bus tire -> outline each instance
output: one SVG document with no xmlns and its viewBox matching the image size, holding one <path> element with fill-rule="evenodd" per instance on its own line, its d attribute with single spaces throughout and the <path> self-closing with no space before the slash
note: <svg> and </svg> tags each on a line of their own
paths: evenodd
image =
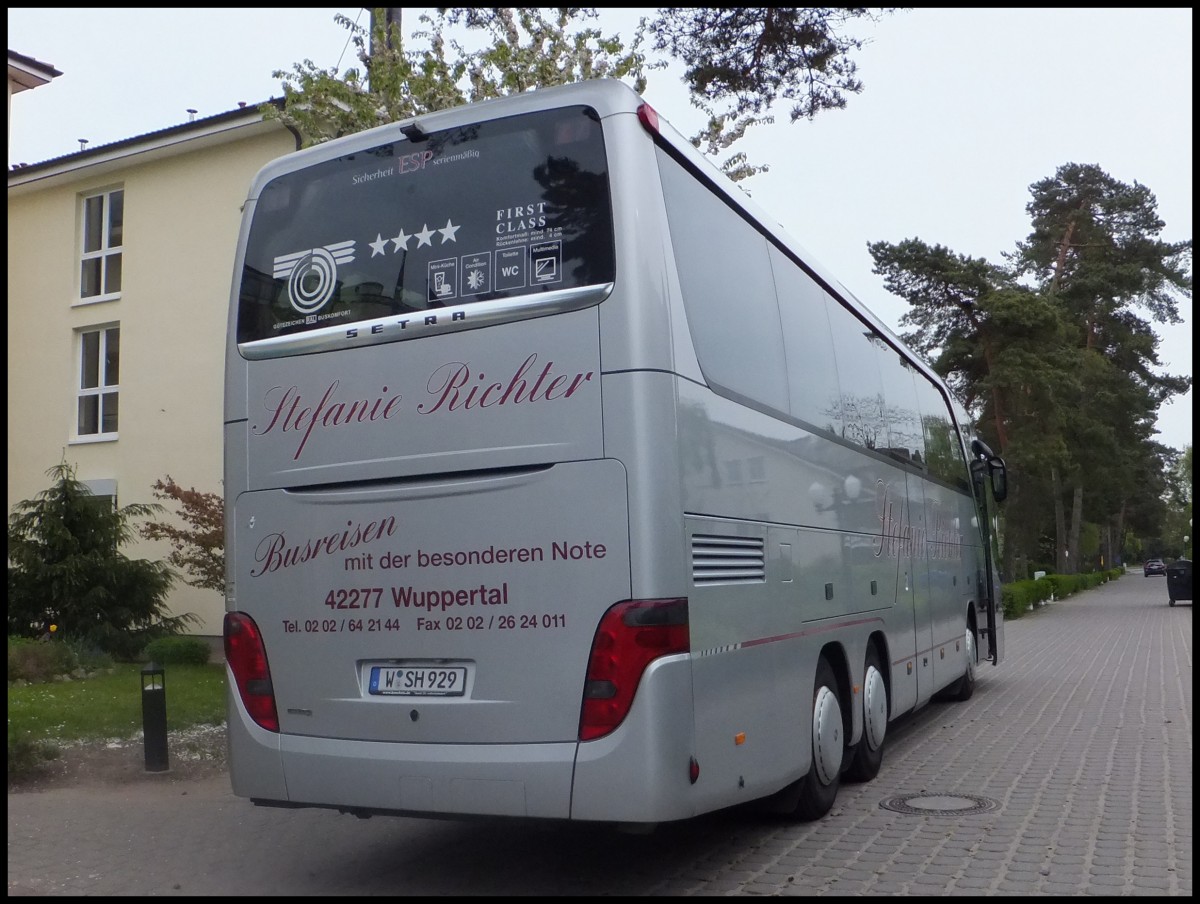
<svg viewBox="0 0 1200 904">
<path fill-rule="evenodd" d="M 976 674 L 978 662 L 978 645 L 973 623 L 968 615 L 966 623 L 964 637 L 964 655 L 966 671 L 960 679 L 945 690 L 940 698 L 955 702 L 967 702 L 973 695 L 976 684 Z"/>
<path fill-rule="evenodd" d="M 863 728 L 862 737 L 854 749 L 851 762 L 845 774 L 846 781 L 865 782 L 874 779 L 879 773 L 883 760 L 883 751 L 887 725 L 889 708 L 881 658 L 876 646 L 872 644 L 868 647 L 863 672 Z"/>
<path fill-rule="evenodd" d="M 812 711 L 812 763 L 809 772 L 800 782 L 799 796 L 793 816 L 800 821 L 814 821 L 826 815 L 833 806 L 839 787 L 845 736 L 842 712 L 835 673 L 825 657 L 820 656 L 815 674 Z"/>
</svg>

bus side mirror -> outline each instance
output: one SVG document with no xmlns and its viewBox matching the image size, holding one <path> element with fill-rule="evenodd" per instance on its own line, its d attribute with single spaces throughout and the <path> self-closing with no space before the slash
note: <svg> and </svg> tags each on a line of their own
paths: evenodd
<svg viewBox="0 0 1200 904">
<path fill-rule="evenodd" d="M 993 496 L 997 502 L 1003 501 L 1007 495 L 1007 472 L 1005 462 L 1000 456 L 992 455 L 986 460 L 990 475 Z"/>
<path fill-rule="evenodd" d="M 993 453 L 989 446 L 976 436 L 971 442 L 971 450 L 977 458 L 972 463 L 971 470 L 977 484 L 983 480 L 981 472 L 985 464 L 990 476 L 993 496 L 996 502 L 1003 501 L 1007 495 L 1007 474 L 1005 462 L 1001 457 Z"/>
</svg>

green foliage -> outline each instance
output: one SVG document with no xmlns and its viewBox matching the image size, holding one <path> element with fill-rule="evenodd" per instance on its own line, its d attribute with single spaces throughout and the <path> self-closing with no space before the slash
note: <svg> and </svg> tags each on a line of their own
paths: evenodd
<svg viewBox="0 0 1200 904">
<path fill-rule="evenodd" d="M 165 599 L 175 577 L 165 563 L 126 558 L 119 549 L 133 537 L 133 519 L 154 514 L 160 506 L 133 503 L 118 509 L 93 495 L 87 486 L 76 479 L 73 468 L 64 461 L 47 472 L 53 483 L 33 499 L 17 502 L 9 518 L 8 549 L 8 635 L 41 637 L 55 624 L 60 637 L 82 640 L 117 658 L 133 658 L 150 639 L 177 633 L 195 620 L 195 615 L 168 616 Z"/>
<path fill-rule="evenodd" d="M 141 665 L 122 664 L 82 680 L 16 686 L 10 683 L 8 694 L 8 754 L 10 779 L 34 771 L 46 761 L 58 757 L 63 744 L 137 738 L 143 727 Z M 225 667 L 221 665 L 175 665 L 164 674 L 168 732 L 174 732 L 198 726 L 225 724 Z"/>
<path fill-rule="evenodd" d="M 391 9 L 375 8 L 369 29 L 339 13 L 334 20 L 349 31 L 359 64 L 343 71 L 319 68 L 309 59 L 273 74 L 283 82 L 283 105 L 264 104 L 264 118 L 277 119 L 298 130 L 305 145 L 466 103 L 595 78 L 623 79 L 637 92 L 645 92 L 648 71 L 665 68 L 671 56 L 682 60 L 693 104 L 707 116 L 706 126 L 690 140 L 698 148 L 714 157 L 726 152 L 753 125 L 773 122 L 768 110 L 780 99 L 792 102 L 791 119 L 812 118 L 820 110 L 844 108 L 847 96 L 863 90 L 850 54 L 864 47 L 865 40 L 844 34 L 855 20 L 873 22 L 892 9 L 662 8 L 641 19 L 628 43 L 595 27 L 595 8 L 442 8 L 418 16 L 422 28 L 411 35 L 424 49 L 406 50 L 400 22 L 390 19 Z M 744 153 L 735 153 L 717 163 L 733 180 L 740 180 L 768 168 L 750 164 Z M 656 50 L 667 55 L 651 62 L 643 48 L 648 35 L 654 35 Z"/>
<path fill-rule="evenodd" d="M 97 671 L 111 668 L 114 664 L 112 656 L 85 639 L 79 638 L 64 637 L 59 642 L 71 649 L 79 668 L 85 673 L 92 673 Z"/>
<path fill-rule="evenodd" d="M 58 640 L 52 641 L 19 637 L 8 637 L 8 681 L 22 680 L 30 683 L 45 682 L 57 676 L 71 673 L 80 667 L 79 659 L 72 647 Z"/>
<path fill-rule="evenodd" d="M 8 732 L 8 777 L 11 778 L 33 772 L 46 762 L 58 758 L 60 752 L 57 746 L 52 743 L 35 739 L 27 732 L 14 731 L 10 721 Z"/>
<path fill-rule="evenodd" d="M 28 737 L 37 742 L 60 743 L 136 737 L 142 728 L 142 665 L 137 663 L 119 663 L 109 670 L 84 679 L 22 686 L 10 685 L 8 691 L 9 737 Z M 164 685 L 168 731 L 175 731 L 198 725 L 223 725 L 225 720 L 225 668 L 223 664 L 175 665 L 165 670 Z"/>
<path fill-rule="evenodd" d="M 321 69 L 308 60 L 272 74 L 283 81 L 284 108 L 267 105 L 262 108 L 266 119 L 278 119 L 299 130 L 306 145 L 469 102 L 525 92 L 528 88 L 565 84 L 593 77 L 632 78 L 634 85 L 644 88 L 644 57 L 637 48 L 642 37 L 635 37 L 633 49 L 626 51 L 621 41 L 586 25 L 571 33 L 568 29 L 573 19 L 594 20 L 595 10 L 559 9 L 551 20 L 539 9 L 444 9 L 418 17 L 425 29 L 412 35 L 427 42 L 426 50 L 407 53 L 399 24 L 386 22 L 383 9 L 377 8 L 369 30 L 340 13 L 334 19 L 349 31 L 361 68 Z M 471 52 L 446 32 L 460 22 L 470 31 L 485 33 L 493 43 Z"/>
<path fill-rule="evenodd" d="M 873 22 L 896 8 L 873 10 L 862 8 L 658 8 L 653 25 L 656 49 L 684 62 L 684 80 L 694 95 L 710 103 L 729 102 L 733 117 L 763 113 L 780 100 L 792 101 L 790 120 L 813 119 L 819 111 L 846 107 L 846 94 L 859 94 L 863 88 L 850 52 L 861 50 L 867 41 L 847 35 L 842 31 L 858 18 Z"/>
<path fill-rule="evenodd" d="M 66 675 L 87 674 L 112 667 L 113 659 L 84 641 L 58 638 L 51 640 L 9 636 L 8 641 L 8 678 L 9 682 L 19 680 L 31 683 L 46 682 Z"/>
<path fill-rule="evenodd" d="M 202 665 L 210 661 L 211 649 L 205 641 L 194 637 L 165 637 L 149 642 L 144 651 L 145 658 L 160 665 L 177 664 Z"/>
<path fill-rule="evenodd" d="M 1161 546 L 1164 554 L 1174 558 L 1192 558 L 1193 536 L 1192 485 L 1192 446 L 1188 445 L 1164 473 L 1165 488 L 1163 494 L 1164 515 L 1161 522 Z"/>
<path fill-rule="evenodd" d="M 1030 185 L 1032 231 L 1001 266 L 913 238 L 898 243 L 876 242 L 868 246 L 887 288 L 910 304 L 900 323 L 911 330 L 904 335 L 963 397 L 981 435 L 1009 462 L 1010 496 L 1003 509 L 1004 575 L 1026 574 L 1028 563 L 1047 556 L 1061 571 L 1116 559 L 1139 549 L 1182 548 L 1189 511 L 1171 523 L 1167 498 L 1176 453 L 1152 441 L 1155 414 L 1166 400 L 1189 389 L 1191 379 L 1160 373 L 1152 322 L 1177 323 L 1179 300 L 1191 296 L 1191 241 L 1163 243 L 1156 199 L 1144 186 L 1119 182 L 1094 165 L 1065 164 L 1052 177 Z"/>
<path fill-rule="evenodd" d="M 1086 589 L 1097 586 L 1109 579 L 1107 572 L 1089 572 L 1085 573 L 1063 574 L 1049 574 L 1043 579 L 1052 582 L 1054 589 L 1054 599 L 1062 599 Z"/>
<path fill-rule="evenodd" d="M 867 42 L 846 32 L 858 20 L 875 22 L 895 9 L 837 8 L 658 8 L 648 30 L 654 35 L 654 49 L 682 62 L 693 105 L 708 116 L 706 126 L 691 139 L 694 146 L 717 159 L 754 126 L 775 121 L 769 113 L 780 101 L 790 103 L 790 121 L 811 120 L 820 112 L 845 108 L 848 94 L 858 94 L 864 89 L 851 53 L 862 49 Z M 769 165 L 751 165 L 744 153 L 735 153 L 719 162 L 719 167 L 736 182 L 768 169 Z"/>
<path fill-rule="evenodd" d="M 152 487 L 155 498 L 177 504 L 183 525 L 153 521 L 140 526 L 141 535 L 147 539 L 166 540 L 174 547 L 167 562 L 185 572 L 187 582 L 193 586 L 223 592 L 225 587 L 224 526 L 224 502 L 221 494 L 198 491 L 194 488 L 183 488 L 168 474 L 165 479 L 156 481 Z"/>
<path fill-rule="evenodd" d="M 1117 579 L 1124 573 L 1122 568 L 1078 574 L 1047 574 L 1037 579 L 1008 582 L 1002 586 L 1002 603 L 1005 619 L 1021 618 L 1030 610 L 1053 600 L 1060 600 L 1080 591 Z"/>
<path fill-rule="evenodd" d="M 1021 618 L 1029 609 L 1050 600 L 1054 594 L 1055 585 L 1048 576 L 1036 579 L 1010 582 L 1003 585 L 1001 596 L 1005 619 Z"/>
</svg>

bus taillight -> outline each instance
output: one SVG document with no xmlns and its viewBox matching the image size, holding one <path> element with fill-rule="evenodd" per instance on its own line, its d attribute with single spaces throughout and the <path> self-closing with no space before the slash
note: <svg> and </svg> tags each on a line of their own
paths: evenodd
<svg viewBox="0 0 1200 904">
<path fill-rule="evenodd" d="M 687 599 L 676 599 L 624 601 L 613 606 L 602 618 L 593 641 L 585 683 L 579 739 L 585 741 L 603 737 L 619 726 L 628 712 L 641 677 L 649 663 L 658 657 L 689 652 L 690 648 Z"/>
<path fill-rule="evenodd" d="M 654 134 L 658 134 L 660 127 L 658 114 L 648 103 L 641 103 L 638 108 L 637 113 L 639 120 L 645 129 Z"/>
<path fill-rule="evenodd" d="M 224 619 L 224 648 L 226 660 L 234 676 L 240 697 L 249 714 L 260 727 L 271 731 L 279 732 L 279 722 L 265 649 L 261 633 L 251 616 L 238 612 L 227 612 Z"/>
</svg>

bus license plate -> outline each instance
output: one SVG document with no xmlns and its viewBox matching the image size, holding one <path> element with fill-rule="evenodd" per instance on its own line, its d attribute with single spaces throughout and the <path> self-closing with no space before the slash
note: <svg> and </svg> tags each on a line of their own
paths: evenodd
<svg viewBox="0 0 1200 904">
<path fill-rule="evenodd" d="M 371 669 L 368 692 L 373 695 L 406 695 L 457 696 L 465 694 L 466 667 L 433 667 L 425 666 L 383 667 L 376 666 Z"/>
</svg>

